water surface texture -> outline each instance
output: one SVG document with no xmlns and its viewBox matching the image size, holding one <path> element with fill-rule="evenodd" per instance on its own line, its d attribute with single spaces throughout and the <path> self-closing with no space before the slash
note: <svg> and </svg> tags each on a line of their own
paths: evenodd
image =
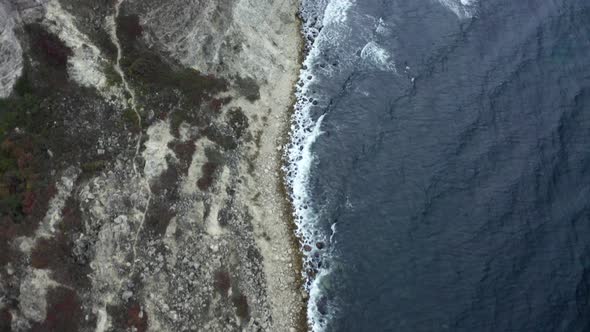
<svg viewBox="0 0 590 332">
<path fill-rule="evenodd" d="M 305 26 L 313 43 L 302 78 L 297 128 L 292 153 L 291 185 L 296 188 L 300 229 L 312 249 L 308 255 L 320 272 L 311 287 L 310 317 L 315 331 L 590 331 L 590 3 L 586 0 L 417 0 L 309 1 L 303 3 Z"/>
</svg>

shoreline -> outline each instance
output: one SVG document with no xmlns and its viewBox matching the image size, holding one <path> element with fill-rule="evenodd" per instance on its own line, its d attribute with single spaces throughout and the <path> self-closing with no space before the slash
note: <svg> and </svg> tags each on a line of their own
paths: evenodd
<svg viewBox="0 0 590 332">
<path fill-rule="evenodd" d="M 122 100 L 111 105 L 116 112 L 92 125 L 85 123 L 68 138 L 97 137 L 90 150 L 94 159 L 106 160 L 104 168 L 90 170 L 57 202 L 78 213 L 71 217 L 85 227 L 58 229 L 68 236 L 88 236 L 88 242 L 75 242 L 70 249 L 89 271 L 69 271 L 64 275 L 36 275 L 37 265 L 16 267 L 29 269 L 22 285 L 35 281 L 43 292 L 58 286 L 71 290 L 80 303 L 80 314 L 85 320 L 73 320 L 71 324 L 98 331 L 130 325 L 139 330 L 183 330 L 198 326 L 202 330 L 308 331 L 307 294 L 304 289 L 303 255 L 285 172 L 286 150 L 290 137 L 305 46 L 300 15 L 300 0 L 273 3 L 239 1 L 221 10 L 210 4 L 197 4 L 187 7 L 180 16 L 174 4 L 146 3 L 118 1 L 113 13 L 104 5 L 105 26 L 117 49 L 115 60 L 104 56 L 93 36 L 86 34 L 87 25 L 74 23 L 86 13 L 52 0 L 43 27 L 56 35 L 56 44 L 76 50 L 66 61 L 86 75 L 71 76 L 67 82 L 74 88 L 87 84 L 98 90 L 81 106 L 73 98 L 67 101 L 73 106 L 59 116 L 67 117 L 75 110 L 85 110 L 88 118 L 113 93 Z M 162 70 L 175 85 L 128 74 L 129 84 L 119 63 L 125 57 L 162 65 L 166 56 L 187 69 L 188 78 L 166 65 Z M 17 296 L 24 308 L 42 308 L 37 314 L 24 313 L 14 324 L 31 324 L 42 321 L 62 294 L 33 297 L 34 287 Z M 122 79 L 105 86 L 109 66 Z M 34 247 L 18 246 L 28 258 L 40 250 L 34 242 Z M 51 271 L 66 271 L 62 261 L 51 262 Z M 90 45 L 94 57 L 83 57 L 82 44 Z M 104 143 L 95 132 L 106 133 L 117 139 Z M 88 285 L 72 284 L 70 278 L 88 278 Z M 141 32 L 139 36 L 125 34 L 126 24 Z M 127 128 L 143 118 L 138 132 L 130 133 Z M 129 121 L 125 115 L 127 102 L 136 116 Z M 96 58 L 104 61 L 105 69 L 91 65 Z M 176 39 L 165 39 L 167 31 L 177 31 Z M 142 89 L 144 83 L 159 91 L 155 94 Z M 76 156 L 63 161 L 74 164 L 83 158 Z M 209 42 L 189 37 L 209 35 Z M 134 165 L 136 156 L 141 156 L 144 165 Z M 131 101 L 124 99 L 123 89 L 128 91 Z M 120 44 L 133 46 L 124 53 Z M 203 112 L 202 117 L 192 116 L 192 111 Z M 92 74 L 102 79 L 84 80 Z M 203 24 L 218 19 L 216 26 Z M 84 116 L 66 118 L 85 121 Z M 216 86 L 199 88 L 196 83 Z M 56 236 L 51 245 L 62 239 Z"/>
<path fill-rule="evenodd" d="M 285 152 L 285 147 L 287 147 L 290 141 L 291 133 L 290 125 L 293 120 L 293 116 L 295 112 L 295 107 L 297 103 L 296 88 L 297 81 L 292 83 L 291 96 L 291 104 L 288 110 L 289 122 L 285 124 L 286 128 L 283 131 L 281 138 L 281 145 L 283 148 L 279 157 L 278 167 L 277 171 L 279 175 L 281 184 L 279 187 L 279 194 L 283 200 L 283 208 L 287 221 L 287 226 L 290 232 L 290 240 L 291 246 L 294 251 L 294 258 L 298 263 L 295 267 L 294 271 L 296 278 L 296 283 L 299 289 L 304 295 L 303 304 L 297 315 L 295 330 L 302 332 L 310 331 L 307 312 L 309 295 L 304 289 L 305 280 L 303 276 L 304 266 L 304 255 L 301 249 L 301 240 L 296 233 L 297 225 L 294 218 L 295 208 L 289 195 L 289 191 L 287 177 L 285 170 L 288 164 L 288 158 Z M 298 7 L 296 16 L 297 28 L 299 32 L 299 49 L 296 60 L 298 65 L 297 76 L 299 80 L 300 73 L 305 57 L 305 42 L 302 30 L 303 26 Z M 301 0 L 296 0 L 299 8 L 301 5 Z"/>
<path fill-rule="evenodd" d="M 303 288 L 303 254 L 300 249 L 300 240 L 297 236 L 292 203 L 289 197 L 284 171 L 285 159 L 284 150 L 289 141 L 291 122 L 297 100 L 295 93 L 303 60 L 303 54 L 305 45 L 301 31 L 302 25 L 299 15 L 300 0 L 293 0 L 285 4 L 289 9 L 281 9 L 282 13 L 288 12 L 290 19 L 288 23 L 283 22 L 279 34 L 267 37 L 278 47 L 281 56 L 277 61 L 275 68 L 270 69 L 266 84 L 260 84 L 260 100 L 252 104 L 237 102 L 235 106 L 242 107 L 246 114 L 252 114 L 263 121 L 253 121 L 250 126 L 251 133 L 260 135 L 253 155 L 254 173 L 247 176 L 239 191 L 248 194 L 242 200 L 242 204 L 250 206 L 256 244 L 260 251 L 266 279 L 265 285 L 268 305 L 272 320 L 271 331 L 308 331 L 307 308 L 307 297 Z M 246 165 L 241 165 L 242 174 L 248 174 Z M 278 24 L 286 20 L 280 17 Z M 247 164 L 246 159 L 241 164 Z"/>
</svg>

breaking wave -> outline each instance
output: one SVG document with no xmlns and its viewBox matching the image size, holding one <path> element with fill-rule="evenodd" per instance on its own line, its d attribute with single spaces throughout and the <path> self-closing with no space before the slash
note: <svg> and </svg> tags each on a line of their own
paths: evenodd
<svg viewBox="0 0 590 332">
<path fill-rule="evenodd" d="M 369 65 L 375 66 L 379 69 L 387 71 L 396 71 L 395 63 L 393 61 L 389 53 L 374 41 L 371 41 L 365 45 L 361 51 L 361 58 L 367 61 Z"/>
<path fill-rule="evenodd" d="M 294 209 L 297 236 L 301 239 L 301 249 L 304 254 L 304 263 L 303 276 L 306 280 L 305 289 L 309 292 L 308 309 L 308 323 L 313 331 L 324 331 L 326 322 L 322 317 L 329 317 L 320 306 L 321 292 L 320 285 L 322 278 L 330 272 L 322 263 L 326 258 L 326 243 L 330 241 L 330 235 L 321 231 L 318 224 L 320 215 L 310 200 L 309 185 L 310 173 L 315 160 L 312 148 L 318 137 L 322 135 L 321 127 L 324 115 L 314 116 L 312 109 L 318 105 L 320 97 L 315 94 L 311 87 L 315 80 L 315 64 L 321 56 L 321 49 L 332 44 L 337 44 L 344 34 L 342 30 L 346 29 L 346 22 L 348 18 L 348 10 L 353 4 L 350 0 L 312 1 L 303 0 L 300 13 L 303 24 L 302 33 L 306 40 L 306 54 L 296 92 L 297 100 L 291 126 L 290 142 L 285 152 L 287 163 L 285 167 L 286 179 Z"/>
</svg>

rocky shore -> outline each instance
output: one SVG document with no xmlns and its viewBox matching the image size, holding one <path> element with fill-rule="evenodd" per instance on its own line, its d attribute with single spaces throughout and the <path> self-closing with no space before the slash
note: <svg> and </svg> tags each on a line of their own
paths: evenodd
<svg viewBox="0 0 590 332">
<path fill-rule="evenodd" d="M 108 1 L 70 0 L 32 1 L 0 0 L 0 17 L 12 17 L 0 39 L 10 41 L 0 46 L 0 171 L 0 331 L 305 331 L 305 302 L 300 279 L 301 261 L 282 187 L 281 156 L 293 101 L 293 88 L 298 77 L 301 43 L 297 17 L 298 1 L 229 0 L 211 1 L 186 1 L 126 0 Z"/>
</svg>

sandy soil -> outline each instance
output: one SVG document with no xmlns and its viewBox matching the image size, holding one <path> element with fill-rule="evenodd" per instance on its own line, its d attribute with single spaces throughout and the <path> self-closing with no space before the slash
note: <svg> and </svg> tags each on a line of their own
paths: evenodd
<svg viewBox="0 0 590 332">
<path fill-rule="evenodd" d="M 244 160 L 240 167 L 245 179 L 238 190 L 240 199 L 244 205 L 249 206 L 257 244 L 264 259 L 264 268 L 267 281 L 267 293 L 274 323 L 272 331 L 293 331 L 303 329 L 302 322 L 305 322 L 305 309 L 300 277 L 301 259 L 296 239 L 292 229 L 291 211 L 283 191 L 283 181 L 281 171 L 283 147 L 285 140 L 285 136 L 289 129 L 291 110 L 295 98 L 293 90 L 299 75 L 300 64 L 299 59 L 301 44 L 298 22 L 295 20 L 289 24 L 285 24 L 283 33 L 275 36 L 278 47 L 275 66 L 268 68 L 268 83 L 260 86 L 260 100 L 253 104 L 242 99 L 233 104 L 241 107 L 250 118 L 258 118 L 258 121 L 250 121 L 251 133 L 260 137 L 258 146 L 252 146 L 254 170 L 253 174 L 248 172 L 248 161 Z M 289 6 L 294 19 L 298 4 L 297 0 L 291 0 L 283 2 Z"/>
</svg>

